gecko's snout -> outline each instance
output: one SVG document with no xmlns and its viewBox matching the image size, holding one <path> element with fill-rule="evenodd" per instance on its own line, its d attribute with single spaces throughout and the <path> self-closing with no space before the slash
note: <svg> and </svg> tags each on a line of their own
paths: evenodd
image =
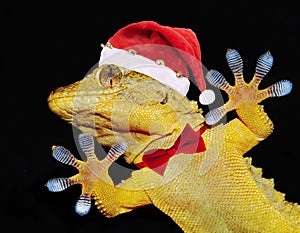
<svg viewBox="0 0 300 233">
<path fill-rule="evenodd" d="M 47 100 L 49 109 L 54 113 L 63 119 L 67 121 L 71 121 L 73 113 L 74 113 L 74 106 L 73 101 L 71 97 L 66 95 L 58 89 L 56 90 L 51 92 L 48 97 Z"/>
</svg>

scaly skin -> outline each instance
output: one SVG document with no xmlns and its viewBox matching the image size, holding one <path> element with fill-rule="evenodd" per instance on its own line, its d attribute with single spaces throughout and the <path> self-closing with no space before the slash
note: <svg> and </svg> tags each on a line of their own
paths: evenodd
<svg viewBox="0 0 300 233">
<path fill-rule="evenodd" d="M 98 209 L 107 217 L 112 217 L 151 203 L 169 216 L 186 232 L 277 232 L 300 232 L 300 208 L 297 204 L 286 201 L 283 194 L 275 190 L 273 182 L 262 177 L 262 170 L 251 165 L 251 159 L 242 156 L 248 151 L 270 135 L 273 130 L 273 124 L 259 103 L 266 98 L 286 94 L 283 89 L 291 83 L 285 81 L 264 90 L 259 90 L 258 86 L 263 76 L 258 68 L 252 81 L 248 84 L 243 81 L 241 65 L 232 64 L 230 56 L 240 59 L 236 51 L 228 51 L 228 61 L 236 79 L 235 86 L 229 85 L 221 75 L 215 71 L 211 71 L 208 80 L 214 85 L 228 93 L 229 100 L 225 105 L 208 113 L 205 120 L 195 101 L 191 101 L 170 88 L 147 76 L 133 71 L 127 71 L 120 67 L 110 67 L 117 71 L 121 69 L 122 73 L 108 87 L 99 81 L 99 76 L 103 67 L 96 68 L 93 72 L 80 81 L 52 92 L 48 100 L 50 109 L 63 119 L 77 127 L 83 132 L 82 147 L 87 155 L 87 162 L 79 161 L 69 153 L 58 147 L 54 147 L 53 154 L 57 160 L 76 167 L 80 173 L 70 178 L 51 179 L 47 184 L 50 191 L 61 191 L 70 185 L 78 183 L 82 184 L 82 195 L 76 208 L 79 214 L 86 214 L 90 204 L 90 196 L 94 199 Z M 189 155 L 185 154 L 178 154 L 171 158 L 163 177 L 146 167 L 132 172 L 131 177 L 115 186 L 108 174 L 109 165 L 123 152 L 127 162 L 131 164 L 139 163 L 145 150 L 171 147 L 188 122 L 195 131 L 206 124 L 214 124 L 230 110 L 236 110 L 239 117 L 226 124 L 209 127 L 202 136 L 206 145 L 206 151 Z M 102 145 L 111 147 L 120 142 L 125 142 L 127 147 L 117 155 L 112 152 L 102 161 L 98 160 L 93 151 L 93 139 L 90 134 Z M 268 52 L 267 59 L 271 56 Z"/>
</svg>

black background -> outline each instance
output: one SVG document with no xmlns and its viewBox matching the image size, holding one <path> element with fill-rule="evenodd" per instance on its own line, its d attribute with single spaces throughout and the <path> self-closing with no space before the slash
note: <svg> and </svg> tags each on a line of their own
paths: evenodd
<svg viewBox="0 0 300 233">
<path fill-rule="evenodd" d="M 2 6 L 0 10 L 1 16 L 1 67 L 0 71 L 2 83 L 1 104 L 3 135 L 2 169 L 3 173 L 1 191 L 3 222 L 9 224 L 9 228 L 19 227 L 23 230 L 34 232 L 102 232 L 182 232 L 179 228 L 166 216 L 153 206 L 147 206 L 112 219 L 107 219 L 97 212 L 94 205 L 87 216 L 81 217 L 74 212 L 74 205 L 81 192 L 80 186 L 73 186 L 60 193 L 50 193 L 44 185 L 49 178 L 75 175 L 75 169 L 57 162 L 51 155 L 51 145 L 63 145 L 75 153 L 76 147 L 71 126 L 62 121 L 48 109 L 47 98 L 51 90 L 74 82 L 82 78 L 91 67 L 98 61 L 101 49 L 100 44 L 105 42 L 119 29 L 131 23 L 143 20 L 153 20 L 163 25 L 192 28 L 200 41 L 203 64 L 209 69 L 218 69 L 232 82 L 232 76 L 225 59 L 226 48 L 236 48 L 243 57 L 246 81 L 252 77 L 258 56 L 270 49 L 274 57 L 273 68 L 261 84 L 262 88 L 282 79 L 288 79 L 294 84 L 292 93 L 284 97 L 264 100 L 265 109 L 275 124 L 275 131 L 270 137 L 251 150 L 247 155 L 252 157 L 254 166 L 263 168 L 264 178 L 274 178 L 276 189 L 286 194 L 286 200 L 300 203 L 299 172 L 300 163 L 299 150 L 299 124 L 298 120 L 299 96 L 299 15 L 293 6 L 286 7 L 281 4 L 265 7 L 246 4 L 238 6 L 211 4 L 200 4 L 196 7 L 193 3 L 183 2 L 162 7 L 160 2 L 145 2 L 138 4 L 122 4 L 111 1 L 100 4 L 80 4 L 72 3 L 67 6 L 44 4 L 14 4 Z"/>
</svg>

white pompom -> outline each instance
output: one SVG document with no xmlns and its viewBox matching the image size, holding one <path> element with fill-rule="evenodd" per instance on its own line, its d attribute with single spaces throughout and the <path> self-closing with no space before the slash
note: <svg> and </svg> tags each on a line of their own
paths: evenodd
<svg viewBox="0 0 300 233">
<path fill-rule="evenodd" d="M 205 90 L 200 94 L 199 99 L 200 103 L 203 105 L 208 105 L 214 102 L 215 98 L 215 93 L 211 90 Z"/>
</svg>

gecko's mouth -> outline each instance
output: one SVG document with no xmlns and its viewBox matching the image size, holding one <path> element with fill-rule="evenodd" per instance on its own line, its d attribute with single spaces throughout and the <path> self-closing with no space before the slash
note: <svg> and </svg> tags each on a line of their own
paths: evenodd
<svg viewBox="0 0 300 233">
<path fill-rule="evenodd" d="M 58 97 L 56 93 L 55 92 L 51 92 L 48 98 L 48 105 L 50 110 L 54 113 L 59 116 L 64 120 L 68 122 L 70 122 L 72 121 L 72 117 L 74 113 L 74 105 L 72 100 L 70 100 L 74 98 L 62 97 Z"/>
</svg>

